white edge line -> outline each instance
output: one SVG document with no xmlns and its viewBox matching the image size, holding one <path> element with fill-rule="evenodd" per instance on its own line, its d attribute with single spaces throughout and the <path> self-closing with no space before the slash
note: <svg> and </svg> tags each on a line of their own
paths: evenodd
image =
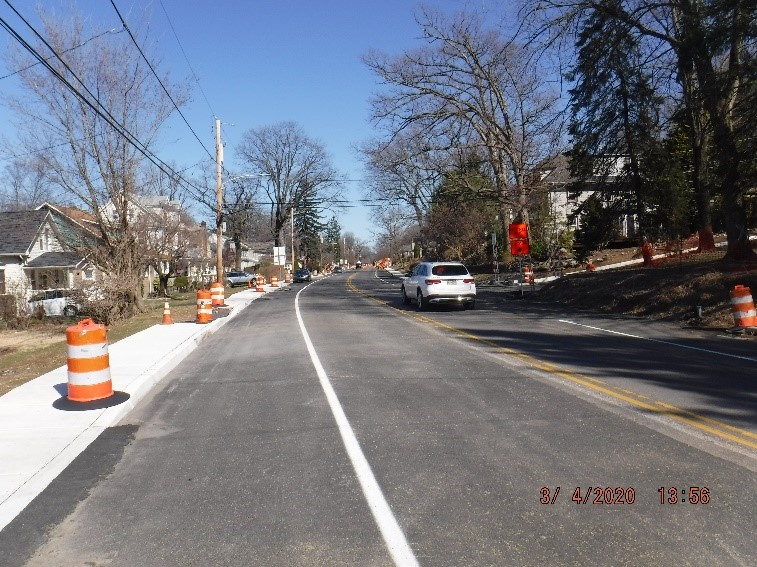
<svg viewBox="0 0 757 567">
<path fill-rule="evenodd" d="M 395 564 L 399 566 L 420 566 L 416 558 L 389 506 L 353 431 L 327 375 L 318 357 L 304 324 L 299 307 L 299 295 L 312 284 L 301 289 L 296 295 L 295 308 L 297 318 L 303 338 L 340 433 L 347 452 L 370 509 Z"/>
<path fill-rule="evenodd" d="M 618 335 L 677 347 L 711 354 L 753 362 L 757 362 L 757 358 L 731 354 L 729 353 L 696 347 L 673 342 L 650 338 L 640 336 L 583 324 L 568 320 L 561 319 L 557 321 L 564 323 Z"/>
</svg>

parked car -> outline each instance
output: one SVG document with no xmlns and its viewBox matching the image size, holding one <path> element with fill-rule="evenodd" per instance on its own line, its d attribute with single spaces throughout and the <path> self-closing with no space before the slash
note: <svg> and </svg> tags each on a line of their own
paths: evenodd
<svg viewBox="0 0 757 567">
<path fill-rule="evenodd" d="M 336 274 L 344 273 L 343 272 L 343 268 L 339 266 L 338 266 L 334 268 L 333 272 Z"/>
<path fill-rule="evenodd" d="M 403 304 L 408 305 L 415 299 L 419 310 L 427 309 L 430 304 L 455 303 L 460 304 L 466 309 L 471 309 L 475 307 L 476 293 L 475 280 L 463 264 L 455 262 L 422 262 L 414 267 L 408 276 L 403 279 L 401 290 Z"/>
<path fill-rule="evenodd" d="M 294 274 L 293 281 L 294 283 L 303 282 L 310 282 L 312 278 L 311 272 L 308 269 L 302 268 L 297 270 Z"/>
<path fill-rule="evenodd" d="M 233 287 L 239 285 L 248 285 L 249 281 L 254 283 L 256 276 L 256 274 L 251 274 L 244 271 L 231 271 L 226 273 L 224 277 L 226 285 Z"/>
<path fill-rule="evenodd" d="M 81 310 L 81 306 L 74 302 L 71 296 L 72 290 L 68 289 L 52 289 L 41 291 L 33 295 L 28 302 L 30 312 L 34 313 L 41 307 L 44 311 L 45 316 L 60 316 L 75 317 Z"/>
</svg>

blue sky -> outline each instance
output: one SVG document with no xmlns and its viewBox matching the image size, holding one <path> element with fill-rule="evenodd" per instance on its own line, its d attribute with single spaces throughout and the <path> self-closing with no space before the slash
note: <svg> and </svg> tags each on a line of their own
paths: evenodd
<svg viewBox="0 0 757 567">
<path fill-rule="evenodd" d="M 394 54 L 421 44 L 413 15 L 419 4 L 412 0 L 113 0 L 128 23 L 148 19 L 155 52 L 162 60 L 162 70 L 169 70 L 175 79 L 192 76 L 189 63 L 200 82 L 193 85 L 192 102 L 182 110 L 190 125 L 212 153 L 214 146 L 214 117 L 221 119 L 227 170 L 246 174 L 234 151 L 243 133 L 252 128 L 288 120 L 299 123 L 309 136 L 323 142 L 337 169 L 351 180 L 344 198 L 355 200 L 364 197 L 362 165 L 353 147 L 372 136 L 368 99 L 378 87 L 375 78 L 361 62 L 361 56 L 371 48 Z M 163 161 L 174 160 L 182 168 L 209 157 L 181 119 L 173 121 L 156 153 Z M 337 214 L 343 229 L 366 241 L 372 241 L 375 232 L 369 207 L 357 206 Z M 91 16 L 93 31 L 121 26 L 109 0 L 79 0 L 79 10 Z M 456 13 L 468 4 L 478 9 L 497 4 L 494 0 L 427 0 L 424 4 Z M 32 18 L 37 0 L 14 0 L 10 2 L 24 15 Z M 0 15 L 15 25 L 18 21 L 3 2 Z M 0 126 L 8 135 L 6 110 L 0 108 Z M 14 88 L 9 79 L 0 82 L 0 90 Z"/>
</svg>

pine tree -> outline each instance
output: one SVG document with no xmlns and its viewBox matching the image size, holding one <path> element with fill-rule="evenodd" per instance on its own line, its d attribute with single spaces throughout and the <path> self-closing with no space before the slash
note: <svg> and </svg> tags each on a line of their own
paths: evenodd
<svg viewBox="0 0 757 567">
<path fill-rule="evenodd" d="M 320 258 L 321 234 L 327 226 L 321 220 L 316 199 L 305 197 L 295 213 L 295 229 L 299 242 L 300 257 L 305 259 L 306 266 L 311 267 L 317 262 L 320 263 Z"/>
</svg>

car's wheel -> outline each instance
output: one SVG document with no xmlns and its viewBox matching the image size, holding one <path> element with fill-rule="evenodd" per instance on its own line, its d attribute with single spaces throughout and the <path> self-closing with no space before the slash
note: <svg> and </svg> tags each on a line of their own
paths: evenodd
<svg viewBox="0 0 757 567">
<path fill-rule="evenodd" d="M 401 288 L 402 301 L 404 305 L 410 305 L 411 301 L 411 299 L 406 295 L 406 291 L 403 285 Z"/>
<path fill-rule="evenodd" d="M 66 305 L 63 310 L 63 314 L 67 317 L 75 317 L 77 314 L 77 308 L 73 305 Z"/>
<path fill-rule="evenodd" d="M 475 308 L 475 300 L 473 301 L 464 303 L 463 306 L 465 310 L 470 310 Z"/>
<path fill-rule="evenodd" d="M 422 292 L 418 289 L 416 298 L 417 302 L 417 310 L 422 311 L 427 308 L 427 304 L 426 301 L 423 296 Z"/>
</svg>

